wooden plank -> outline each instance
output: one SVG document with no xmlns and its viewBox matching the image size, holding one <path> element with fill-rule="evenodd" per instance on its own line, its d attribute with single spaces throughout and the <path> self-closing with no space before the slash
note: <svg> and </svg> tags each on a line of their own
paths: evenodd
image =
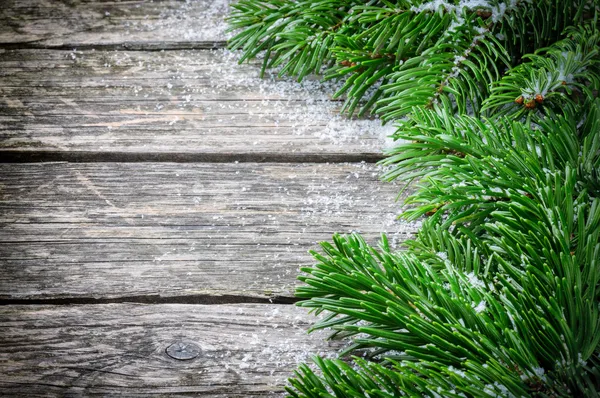
<svg viewBox="0 0 600 398">
<path fill-rule="evenodd" d="M 77 48 L 175 49 L 188 48 L 206 48 L 223 47 L 227 36 L 225 32 L 227 26 L 224 19 L 229 7 L 229 0 L 199 0 L 185 1 L 167 0 L 99 1 L 61 0 L 3 0 L 0 12 L 0 47 Z"/>
<path fill-rule="evenodd" d="M 76 299 L 84 303 L 94 299 L 133 299 L 146 302 L 157 301 L 215 302 L 214 297 L 225 296 L 225 302 L 254 299 L 264 300 L 291 297 L 296 281 L 298 267 L 314 262 L 306 251 L 317 248 L 317 241 L 330 240 L 332 233 L 362 232 L 372 243 L 377 243 L 380 232 L 387 232 L 400 242 L 416 231 L 416 226 L 396 220 L 398 204 L 393 201 L 399 187 L 377 181 L 378 169 L 370 164 L 259 164 L 254 163 L 222 164 L 124 163 L 79 164 L 56 163 L 52 164 L 0 164 L 0 300 Z"/>
<path fill-rule="evenodd" d="M 340 103 L 329 99 L 339 85 L 332 83 L 322 84 L 309 80 L 301 85 L 288 80 L 260 79 L 258 65 L 237 65 L 237 55 L 226 51 L 125 52 L 34 50 L 5 51 L 0 60 L 0 149 L 5 160 L 18 160 L 43 152 L 48 160 L 101 160 L 105 155 L 109 160 L 128 161 L 134 158 L 145 160 L 165 160 L 228 161 L 244 155 L 247 160 L 291 161 L 348 160 L 376 160 L 381 158 L 381 150 L 388 143 L 387 136 L 394 132 L 393 126 L 382 126 L 378 120 L 350 120 L 338 114 Z"/>
<path fill-rule="evenodd" d="M 126 396 L 130 397 L 207 395 L 213 397 L 251 397 L 279 394 L 298 363 L 307 361 L 312 354 L 333 355 L 338 344 L 324 341 L 325 333 L 315 333 L 308 336 L 306 331 L 313 320 L 303 309 L 284 305 L 159 305 L 110 304 L 74 306 L 0 306 L 0 395 L 29 397 L 48 396 Z M 188 360 L 176 360 L 166 355 L 166 348 L 179 341 L 195 344 L 200 350 L 198 357 Z"/>
</svg>

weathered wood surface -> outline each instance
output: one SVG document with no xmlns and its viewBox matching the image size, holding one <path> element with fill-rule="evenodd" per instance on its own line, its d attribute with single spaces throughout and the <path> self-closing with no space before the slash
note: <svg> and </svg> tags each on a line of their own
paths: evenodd
<svg viewBox="0 0 600 398">
<path fill-rule="evenodd" d="M 392 201 L 399 187 L 379 182 L 377 167 L 367 164 L 259 164 L 253 163 L 223 164 L 121 163 L 83 164 L 56 163 L 52 164 L 1 164 L 0 170 L 0 299 L 110 299 L 146 296 L 145 301 L 159 301 L 164 298 L 187 297 L 187 302 L 214 301 L 214 296 L 227 296 L 265 299 L 291 296 L 299 266 L 313 264 L 308 249 L 318 249 L 317 241 L 330 240 L 332 234 L 359 231 L 376 244 L 380 232 L 386 231 L 401 242 L 415 230 L 415 226 L 395 220 L 399 205 Z"/>
<path fill-rule="evenodd" d="M 337 86 L 308 81 L 302 86 L 272 77 L 260 81 L 258 64 L 237 66 L 236 55 L 221 49 L 226 38 L 224 20 L 229 0 L 0 0 L 0 396 L 188 396 L 243 397 L 279 395 L 292 370 L 312 354 L 332 355 L 338 346 L 323 341 L 322 336 L 306 336 L 311 320 L 303 309 L 268 302 L 290 303 L 299 267 L 314 262 L 307 251 L 336 232 L 359 231 L 374 244 L 380 232 L 388 232 L 397 244 L 413 234 L 417 225 L 397 222 L 398 205 L 392 201 L 399 187 L 377 182 L 378 167 L 363 163 L 304 163 L 300 162 L 376 161 L 394 127 L 381 127 L 377 120 L 349 121 L 337 115 L 341 102 L 330 100 Z M 164 350 L 176 341 L 193 342 L 201 348 L 200 357 L 184 362 L 169 357 Z M 9 163 L 64 160 L 96 163 Z"/>
<path fill-rule="evenodd" d="M 77 48 L 91 47 L 96 48 L 161 49 L 200 48 L 224 47 L 226 38 L 224 17 L 229 7 L 229 0 L 193 0 L 189 1 L 157 0 L 109 1 L 103 0 L 3 0 L 0 5 L 0 47 Z"/>
<path fill-rule="evenodd" d="M 330 99 L 336 88 L 335 84 L 322 85 L 315 81 L 307 81 L 302 86 L 290 81 L 263 80 L 259 78 L 259 67 L 255 65 L 237 65 L 237 55 L 224 51 L 127 52 L 34 50 L 13 50 L 4 52 L 0 58 L 0 152 L 5 160 L 70 160 L 101 160 L 126 161 L 134 160 L 211 161 L 251 160 L 260 161 L 371 161 L 382 158 L 381 152 L 394 128 L 382 125 L 378 120 L 349 120 L 338 115 L 340 103 Z"/>
<path fill-rule="evenodd" d="M 162 305 L 109 304 L 74 306 L 0 306 L 0 391 L 3 396 L 125 396 L 129 397 L 170 396 L 250 397 L 280 394 L 286 381 L 298 363 L 308 360 L 312 354 L 335 354 L 336 345 L 324 340 L 327 334 L 319 333 L 308 336 L 306 332 L 313 320 L 304 310 L 293 306 L 271 305 Z M 171 344 L 179 341 L 192 342 L 200 348 L 199 357 L 189 360 L 176 360 L 166 355 L 165 350 Z"/>
</svg>

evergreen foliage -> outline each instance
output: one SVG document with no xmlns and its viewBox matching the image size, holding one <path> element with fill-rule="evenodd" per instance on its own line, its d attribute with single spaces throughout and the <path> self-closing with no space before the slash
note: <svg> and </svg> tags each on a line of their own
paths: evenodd
<svg viewBox="0 0 600 398">
<path fill-rule="evenodd" d="M 277 67 L 300 80 L 310 74 L 323 72 L 326 79 L 343 79 L 344 85 L 336 95 L 346 97 L 345 110 L 349 115 L 374 111 L 387 121 L 397 123 L 397 146 L 388 153 L 386 179 L 399 180 L 417 187 L 407 200 L 403 218 L 424 220 L 419 234 L 399 252 L 392 250 L 383 235 L 379 249 L 368 246 L 359 235 L 333 237 L 333 244 L 323 243 L 314 266 L 303 268 L 300 305 L 327 314 L 313 329 L 332 328 L 333 336 L 353 342 L 340 355 L 352 354 L 346 361 L 314 358 L 319 371 L 302 364 L 287 389 L 291 397 L 394 397 L 399 395 L 441 397 L 542 397 L 599 396 L 600 390 L 600 110 L 599 0 L 464 0 L 458 1 L 380 0 L 239 0 L 229 22 L 239 32 L 231 41 L 232 48 L 242 49 L 244 61 L 264 52 L 263 69 Z"/>
</svg>

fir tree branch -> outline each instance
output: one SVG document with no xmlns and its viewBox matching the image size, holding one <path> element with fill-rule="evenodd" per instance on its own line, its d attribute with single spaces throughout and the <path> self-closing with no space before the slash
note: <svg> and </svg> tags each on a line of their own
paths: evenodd
<svg viewBox="0 0 600 398">
<path fill-rule="evenodd" d="M 233 48 L 242 48 L 244 61 L 266 51 L 263 68 L 275 67 L 300 79 L 327 66 L 326 78 L 346 81 L 336 96 L 346 96 L 345 112 L 361 114 L 372 108 L 386 120 L 398 120 L 398 146 L 388 153 L 386 179 L 418 183 L 416 190 L 407 200 L 406 219 L 425 219 L 417 238 L 404 244 L 405 252 L 393 252 L 384 236 L 379 250 L 368 245 L 358 236 L 340 237 L 322 245 L 323 254 L 314 253 L 317 264 L 302 269 L 299 305 L 327 315 L 313 329 L 331 328 L 333 338 L 348 339 L 349 345 L 341 354 L 362 353 L 365 358 L 354 357 L 350 362 L 315 358 L 319 373 L 302 364 L 287 389 L 291 397 L 437 396 L 452 397 L 569 396 L 596 397 L 600 390 L 600 100 L 596 97 L 600 86 L 598 0 L 519 0 L 345 1 L 240 0 L 231 19 L 233 28 L 242 30 L 232 41 Z"/>
<path fill-rule="evenodd" d="M 513 69 L 501 80 L 494 85 L 491 97 L 487 99 L 483 109 L 492 111 L 494 115 L 508 115 L 516 119 L 534 112 L 539 116 L 539 111 L 546 114 L 548 106 L 551 112 L 567 108 L 573 111 L 583 102 L 594 98 L 600 85 L 600 77 L 598 45 L 600 44 L 600 32 L 593 26 L 590 25 L 576 29 L 570 29 L 566 31 L 569 37 L 533 54 L 524 56 L 528 61 Z"/>
</svg>

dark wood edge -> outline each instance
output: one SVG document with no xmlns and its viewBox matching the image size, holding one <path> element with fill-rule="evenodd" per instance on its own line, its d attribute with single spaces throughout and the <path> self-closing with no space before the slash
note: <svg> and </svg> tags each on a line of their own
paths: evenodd
<svg viewBox="0 0 600 398">
<path fill-rule="evenodd" d="M 65 43 L 56 45 L 46 44 L 42 41 L 14 43 L 4 43 L 0 42 L 0 49 L 10 50 L 23 49 L 42 49 L 65 50 L 98 50 L 109 51 L 116 50 L 139 51 L 162 51 L 185 50 L 210 50 L 227 48 L 227 41 L 223 40 L 207 41 L 195 42 L 191 41 L 173 42 L 131 42 L 99 44 Z"/>
<path fill-rule="evenodd" d="M 276 153 L 272 152 L 240 153 L 210 153 L 176 152 L 108 152 L 80 151 L 68 152 L 48 150 L 17 151 L 5 150 L 0 150 L 0 163 L 66 162 L 81 163 L 104 162 L 121 162 L 125 163 L 144 162 L 162 162 L 185 163 L 197 162 L 210 163 L 229 163 L 233 162 L 256 163 L 349 163 L 356 162 L 377 163 L 385 158 L 384 153 L 324 153 L 320 154 L 314 153 Z"/>
</svg>

